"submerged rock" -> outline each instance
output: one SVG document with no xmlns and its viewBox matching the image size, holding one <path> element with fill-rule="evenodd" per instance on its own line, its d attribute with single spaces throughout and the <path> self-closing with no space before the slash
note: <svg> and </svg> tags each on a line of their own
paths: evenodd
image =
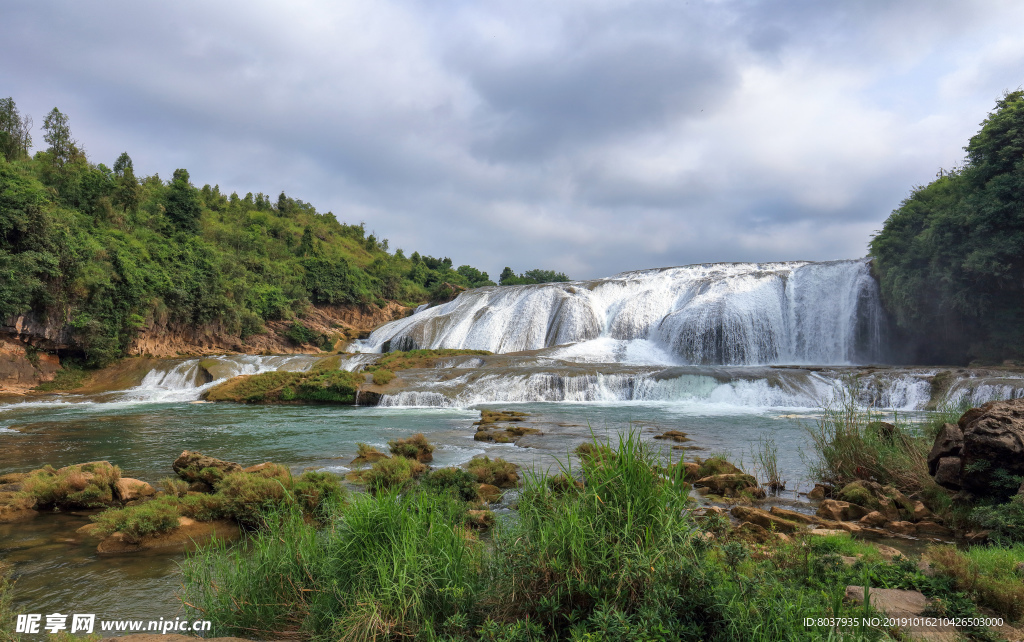
<svg viewBox="0 0 1024 642">
<path fill-rule="evenodd" d="M 239 464 L 219 459 L 196 452 L 186 450 L 173 462 L 172 467 L 175 473 L 184 480 L 191 482 L 202 482 L 212 485 L 230 473 L 243 471 Z"/>
</svg>

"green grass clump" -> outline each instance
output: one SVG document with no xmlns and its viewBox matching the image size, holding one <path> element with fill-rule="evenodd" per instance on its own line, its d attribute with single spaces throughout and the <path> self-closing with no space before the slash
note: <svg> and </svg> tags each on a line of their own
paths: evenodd
<svg viewBox="0 0 1024 642">
<path fill-rule="evenodd" d="M 0 642 L 14 642 L 20 639 L 20 635 L 15 633 L 17 612 L 13 609 L 14 587 L 13 572 L 11 566 L 0 560 Z"/>
<path fill-rule="evenodd" d="M 364 443 L 357 443 L 357 455 L 350 463 L 355 465 L 359 465 L 368 463 L 372 464 L 380 460 L 390 458 L 374 447 Z"/>
<path fill-rule="evenodd" d="M 390 441 L 388 442 L 390 451 L 393 455 L 410 459 L 414 459 L 420 462 L 425 463 L 432 461 L 433 457 L 433 453 L 436 447 L 428 442 L 422 433 L 418 433 L 409 437 Z"/>
<path fill-rule="evenodd" d="M 120 469 L 105 462 L 91 462 L 64 467 L 58 470 L 48 465 L 33 472 L 22 481 L 22 491 L 34 498 L 40 507 L 73 508 L 89 508 L 108 505 L 114 501 L 113 488 L 120 476 Z"/>
<path fill-rule="evenodd" d="M 145 535 L 166 532 L 177 528 L 182 514 L 179 508 L 180 499 L 168 496 L 164 496 L 140 505 L 106 511 L 92 518 L 99 527 L 102 534 L 107 535 L 121 531 L 128 543 L 139 543 Z"/>
<path fill-rule="evenodd" d="M 373 464 L 372 468 L 362 475 L 362 480 L 365 484 L 368 491 L 373 494 L 377 494 L 402 491 L 409 487 L 414 479 L 426 471 L 426 466 L 414 459 L 397 457 L 381 460 Z"/>
<path fill-rule="evenodd" d="M 952 546 L 936 546 L 928 548 L 927 557 L 936 570 L 952 578 L 958 590 L 971 594 L 978 603 L 992 609 L 1012 622 L 1024 617 L 1024 577 L 1018 565 L 1024 565 L 1024 542 L 1010 546 L 999 546 L 977 547 L 962 551 Z"/>
<path fill-rule="evenodd" d="M 386 385 L 395 378 L 395 374 L 390 370 L 383 369 L 373 370 L 372 380 L 375 385 Z"/>
<path fill-rule="evenodd" d="M 743 472 L 740 468 L 728 461 L 724 455 L 716 455 L 706 459 L 696 458 L 699 467 L 696 474 L 696 479 L 723 474 L 739 474 Z"/>
<path fill-rule="evenodd" d="M 495 486 L 499 488 L 514 488 L 520 483 L 516 465 L 500 458 L 490 459 L 487 455 L 474 457 L 467 465 L 467 470 L 475 477 L 478 482 Z"/>
<path fill-rule="evenodd" d="M 421 481 L 421 487 L 429 491 L 441 493 L 449 493 L 460 500 L 468 502 L 477 500 L 478 494 L 478 484 L 476 476 L 465 470 L 452 467 L 430 471 Z"/>
<path fill-rule="evenodd" d="M 188 491 L 190 483 L 178 477 L 168 477 L 160 480 L 158 484 L 163 491 L 169 495 L 180 497 L 184 496 Z"/>
<path fill-rule="evenodd" d="M 308 472 L 293 478 L 286 467 L 270 463 L 253 472 L 233 472 L 216 483 L 216 492 L 211 494 L 186 492 L 174 492 L 137 505 L 105 511 L 90 518 L 100 525 L 102 534 L 123 533 L 129 542 L 136 543 L 145 535 L 170 531 L 178 526 L 178 517 L 186 517 L 201 521 L 231 519 L 246 527 L 257 528 L 267 526 L 266 516 L 295 507 L 304 515 L 320 519 L 345 501 L 346 494 L 338 478 L 328 473 Z"/>
<path fill-rule="evenodd" d="M 906 494 L 920 493 L 931 498 L 944 494 L 928 473 L 927 456 L 931 448 L 934 435 L 929 436 L 919 428 L 897 418 L 890 429 L 881 429 L 882 423 L 876 413 L 858 406 L 861 384 L 858 377 L 848 377 L 834 399 L 823 406 L 821 419 L 807 429 L 817 459 L 809 465 L 812 476 L 819 481 L 840 488 L 857 479 L 872 479 L 884 485 L 889 485 Z"/>
</svg>

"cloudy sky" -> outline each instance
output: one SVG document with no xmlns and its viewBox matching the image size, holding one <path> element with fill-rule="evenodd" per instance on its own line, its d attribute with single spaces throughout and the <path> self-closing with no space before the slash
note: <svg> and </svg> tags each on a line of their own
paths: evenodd
<svg viewBox="0 0 1024 642">
<path fill-rule="evenodd" d="M 0 3 L 0 91 L 36 120 L 36 149 L 42 148 L 41 120 L 54 105 L 69 115 L 73 133 L 94 161 L 110 164 L 124 150 L 133 157 L 137 173 L 168 176 L 185 166 L 197 184 L 219 184 L 224 191 L 286 193 L 372 230 L 403 248 L 475 265 L 496 276 L 502 267 L 558 269 L 580 279 L 631 269 L 713 261 L 822 260 L 864 256 L 871 235 L 912 188 L 961 161 L 965 144 L 1003 91 L 1024 84 L 1024 2 L 863 0 L 852 1 L 530 0 L 408 2 L 331 0 L 172 2 L 38 0 Z"/>
</svg>

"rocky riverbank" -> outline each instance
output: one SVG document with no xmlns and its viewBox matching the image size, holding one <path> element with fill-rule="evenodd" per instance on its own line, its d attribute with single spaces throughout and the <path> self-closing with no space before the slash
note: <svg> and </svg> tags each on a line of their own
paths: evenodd
<svg viewBox="0 0 1024 642">
<path fill-rule="evenodd" d="M 219 324 L 200 326 L 169 323 L 166 319 L 150 319 L 148 325 L 140 330 L 125 354 L 129 357 L 152 359 L 157 358 L 235 354 L 314 354 L 341 349 L 354 339 L 364 337 L 381 325 L 408 315 L 413 310 L 390 300 L 384 306 L 324 305 L 310 307 L 300 319 L 267 321 L 264 332 L 242 338 Z M 22 395 L 30 393 L 41 384 L 52 383 L 61 370 L 61 355 L 74 355 L 75 347 L 66 324 L 39 320 L 31 314 L 8 319 L 0 324 L 0 395 Z M 81 373 L 69 386 L 48 386 L 58 391 L 97 388 L 96 381 L 112 378 L 105 370 L 124 370 L 123 361 L 109 368 Z M 305 329 L 298 337 L 293 328 L 297 322 Z"/>
</svg>

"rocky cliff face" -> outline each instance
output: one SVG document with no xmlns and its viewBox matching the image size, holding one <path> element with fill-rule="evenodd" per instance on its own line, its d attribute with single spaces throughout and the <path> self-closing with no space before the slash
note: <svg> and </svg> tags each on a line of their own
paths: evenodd
<svg viewBox="0 0 1024 642">
<path fill-rule="evenodd" d="M 52 380 L 60 366 L 57 355 L 35 350 L 32 346 L 10 338 L 6 335 L 0 335 L 0 393 L 23 393 L 41 383 Z"/>
<path fill-rule="evenodd" d="M 267 333 L 248 336 L 243 340 L 218 325 L 194 326 L 156 322 L 141 331 L 129 349 L 129 355 L 165 357 L 232 353 L 259 354 L 266 353 L 283 354 L 316 352 L 314 348 L 294 344 L 285 335 L 292 321 L 272 321 L 267 323 Z M 301 322 L 318 333 L 337 337 L 345 343 L 369 332 L 383 324 L 407 315 L 411 309 L 390 301 L 385 307 L 327 306 L 311 308 Z"/>
</svg>

